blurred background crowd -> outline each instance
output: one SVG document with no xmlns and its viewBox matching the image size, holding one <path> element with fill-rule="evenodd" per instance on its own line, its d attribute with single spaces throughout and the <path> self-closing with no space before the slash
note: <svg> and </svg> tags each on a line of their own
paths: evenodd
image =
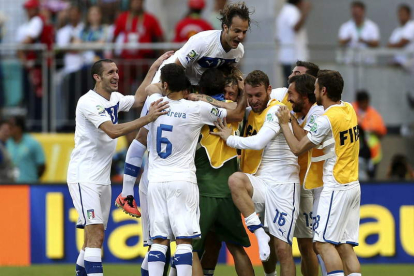
<svg viewBox="0 0 414 276">
<path fill-rule="evenodd" d="M 120 70 L 120 93 L 133 95 L 154 59 L 166 50 L 177 49 L 193 35 L 201 31 L 221 28 L 219 12 L 228 1 L 218 0 L 0 0 L 0 182 L 37 182 L 41 179 L 47 181 L 45 174 L 53 162 L 57 133 L 72 133 L 70 138 L 73 143 L 75 109 L 78 98 L 93 87 L 89 72 L 90 67 L 97 59 L 110 58 L 115 60 Z M 360 181 L 380 179 L 407 180 L 414 179 L 413 165 L 414 107 L 414 6 L 413 1 L 385 0 L 346 1 L 338 0 L 260 0 L 244 1 L 253 11 L 253 22 L 245 44 L 245 56 L 239 67 L 246 74 L 255 69 L 261 69 L 270 76 L 273 88 L 285 86 L 296 60 L 313 61 L 322 68 L 337 69 L 345 78 L 344 100 L 352 102 L 357 113 L 361 130 Z M 118 180 L 123 170 L 124 153 L 121 149 L 115 160 L 113 170 L 114 180 Z M 130 120 L 139 114 L 128 114 L 122 120 Z M 125 147 L 133 139 L 133 135 L 124 141 Z M 30 134 L 41 131 L 45 136 Z"/>
</svg>

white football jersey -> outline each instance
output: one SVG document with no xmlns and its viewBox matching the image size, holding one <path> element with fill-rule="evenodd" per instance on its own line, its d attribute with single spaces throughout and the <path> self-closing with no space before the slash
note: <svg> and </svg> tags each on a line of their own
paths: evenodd
<svg viewBox="0 0 414 276">
<path fill-rule="evenodd" d="M 208 103 L 200 101 L 190 101 L 183 99 L 176 101 L 163 97 L 164 101 L 168 101 L 169 105 L 168 114 L 161 116 L 155 121 L 149 124 L 149 133 L 148 139 L 152 140 L 148 144 L 150 153 L 148 178 L 150 183 L 155 182 L 187 181 L 197 183 L 195 172 L 196 172 L 194 161 L 196 147 L 201 129 L 205 124 L 212 125 L 219 118 L 223 118 L 227 116 L 227 110 L 215 107 Z M 156 95 L 152 95 L 146 100 L 152 102 L 160 98 Z"/>
<path fill-rule="evenodd" d="M 71 154 L 71 158 L 68 169 L 67 180 L 68 183 L 86 183 L 106 185 L 111 184 L 110 179 L 110 172 L 113 155 L 115 151 L 117 140 L 109 137 L 99 126 L 106 121 L 110 121 L 114 124 L 118 124 L 118 112 L 123 111 L 127 111 L 131 108 L 135 101 L 134 96 L 125 96 L 117 92 L 112 93 L 109 101 L 94 91 L 92 89 L 80 98 L 77 104 L 76 111 L 75 147 Z"/>
<path fill-rule="evenodd" d="M 262 127 L 255 136 L 245 137 L 230 136 L 226 144 L 234 148 L 245 149 L 255 149 L 255 145 L 259 143 L 264 145 L 261 162 L 255 176 L 259 176 L 268 183 L 280 184 L 287 183 L 299 183 L 299 168 L 297 158 L 291 151 L 281 130 L 276 113 L 280 107 L 276 105 L 269 109 L 266 115 L 266 119 Z M 250 107 L 249 108 L 245 111 L 252 112 Z"/>
<path fill-rule="evenodd" d="M 325 111 L 324 110 L 323 106 L 320 106 L 316 104 L 313 104 L 306 116 L 302 118 L 298 118 L 298 124 L 301 125 L 305 122 L 305 124 L 303 127 L 304 130 L 308 132 L 309 132 L 315 122 L 316 119 L 320 116 L 322 116 Z"/>
<path fill-rule="evenodd" d="M 225 64 L 231 64 L 238 63 L 244 55 L 244 47 L 241 42 L 236 49 L 232 49 L 227 52 L 223 49 L 220 39 L 221 37 L 221 30 L 213 30 L 209 31 L 203 31 L 191 37 L 182 48 L 178 50 L 175 54 L 165 61 L 162 66 L 169 63 L 173 63 L 178 59 L 182 65 L 186 70 L 186 74 L 192 85 L 198 85 L 200 78 L 204 71 L 210 68 L 214 68 L 219 67 Z M 160 68 L 154 78 L 152 83 L 156 83 L 160 81 Z"/>
</svg>

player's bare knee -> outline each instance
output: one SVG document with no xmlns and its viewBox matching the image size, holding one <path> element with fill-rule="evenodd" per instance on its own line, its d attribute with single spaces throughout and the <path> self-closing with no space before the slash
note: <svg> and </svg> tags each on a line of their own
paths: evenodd
<svg viewBox="0 0 414 276">
<path fill-rule="evenodd" d="M 288 244 L 284 242 L 278 242 L 276 248 L 276 253 L 277 257 L 280 262 L 283 262 L 292 258 L 292 247 Z"/>
<path fill-rule="evenodd" d="M 300 251 L 302 257 L 306 257 L 315 254 L 314 250 L 313 249 L 313 244 L 311 239 L 308 239 L 311 241 L 309 241 L 305 239 L 301 239 L 301 242 L 298 242 L 299 251 Z"/>
<path fill-rule="evenodd" d="M 241 255 L 247 255 L 247 254 L 244 249 L 244 247 L 230 243 L 226 242 L 226 245 L 228 249 L 232 256 Z"/>
<path fill-rule="evenodd" d="M 242 192 L 246 190 L 245 183 L 245 178 L 244 180 L 245 175 L 243 173 L 237 172 L 235 173 L 234 173 L 230 176 L 228 181 L 229 187 L 233 195 L 235 192 L 236 194 Z"/>
</svg>

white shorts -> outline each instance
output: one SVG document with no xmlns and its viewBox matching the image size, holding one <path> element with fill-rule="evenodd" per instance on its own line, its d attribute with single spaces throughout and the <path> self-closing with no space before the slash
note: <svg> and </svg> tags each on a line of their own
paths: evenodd
<svg viewBox="0 0 414 276">
<path fill-rule="evenodd" d="M 266 208 L 265 213 L 265 223 L 268 228 L 271 235 L 292 245 L 292 240 L 299 209 L 300 188 L 300 184 L 293 184 L 295 183 L 288 184 L 273 184 L 268 186 L 265 204 Z"/>
<path fill-rule="evenodd" d="M 147 164 L 148 166 L 148 162 L 146 162 L 145 166 L 144 171 L 142 174 L 139 185 L 139 195 L 141 214 L 141 223 L 142 229 L 143 243 L 144 247 L 152 244 L 152 241 L 150 239 L 150 219 L 148 211 L 148 203 L 147 199 L 148 189 L 148 175 L 147 173 L 148 169 Z"/>
<path fill-rule="evenodd" d="M 331 243 L 336 245 L 338 244 L 345 243 L 357 246 L 358 244 L 359 223 L 360 217 L 360 185 L 358 183 L 349 186 L 345 186 L 342 188 L 328 188 L 324 187 L 321 193 L 317 211 L 317 215 L 314 220 L 314 241 Z"/>
<path fill-rule="evenodd" d="M 176 182 L 150 182 L 148 188 L 148 208 L 150 219 L 150 233 L 151 239 L 169 239 L 172 235 L 177 239 L 188 239 L 199 238 L 201 235 L 199 223 L 199 193 L 197 184 L 183 181 Z"/>
<path fill-rule="evenodd" d="M 248 177 L 253 188 L 253 192 L 252 199 L 253 202 L 255 207 L 255 211 L 258 215 L 261 221 L 263 225 L 264 223 L 265 203 L 265 199 L 268 185 L 266 181 L 257 176 L 250 174 L 244 173 Z"/>
<path fill-rule="evenodd" d="M 312 190 L 307 190 L 303 188 L 303 185 L 301 185 L 299 213 L 297 218 L 296 225 L 294 233 L 294 237 L 301 238 L 313 238 L 312 222 L 313 208 L 313 194 Z"/>
<path fill-rule="evenodd" d="M 88 184 L 76 183 L 68 183 L 69 190 L 74 206 L 78 213 L 79 217 L 78 216 L 77 228 L 83 228 L 87 225 L 98 224 L 103 224 L 105 229 L 106 229 L 110 212 L 111 204 L 111 185 Z"/>
</svg>

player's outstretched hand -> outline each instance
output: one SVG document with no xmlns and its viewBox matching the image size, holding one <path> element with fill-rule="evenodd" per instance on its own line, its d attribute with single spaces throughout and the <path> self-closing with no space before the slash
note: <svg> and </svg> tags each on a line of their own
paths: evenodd
<svg viewBox="0 0 414 276">
<path fill-rule="evenodd" d="M 163 101 L 163 99 L 159 99 L 151 104 L 147 115 L 151 123 L 152 122 L 154 121 L 160 116 L 168 113 L 169 112 L 164 110 L 169 107 L 168 103 L 170 102 L 166 101 Z"/>
<path fill-rule="evenodd" d="M 279 120 L 279 124 L 288 124 L 290 120 L 290 113 L 289 109 L 285 106 L 280 106 L 278 111 L 276 112 L 276 116 L 277 116 Z"/>
<path fill-rule="evenodd" d="M 157 70 L 160 67 L 163 62 L 164 61 L 170 57 L 174 54 L 174 51 L 168 51 L 162 55 L 153 63 L 152 67 L 156 68 Z"/>
<path fill-rule="evenodd" d="M 215 135 L 220 137 L 224 140 L 226 141 L 230 135 L 231 136 L 233 133 L 233 132 L 232 128 L 227 126 L 226 119 L 224 118 L 223 122 L 220 118 L 217 120 L 218 121 L 214 123 L 217 131 L 210 132 L 210 134 Z"/>
</svg>

